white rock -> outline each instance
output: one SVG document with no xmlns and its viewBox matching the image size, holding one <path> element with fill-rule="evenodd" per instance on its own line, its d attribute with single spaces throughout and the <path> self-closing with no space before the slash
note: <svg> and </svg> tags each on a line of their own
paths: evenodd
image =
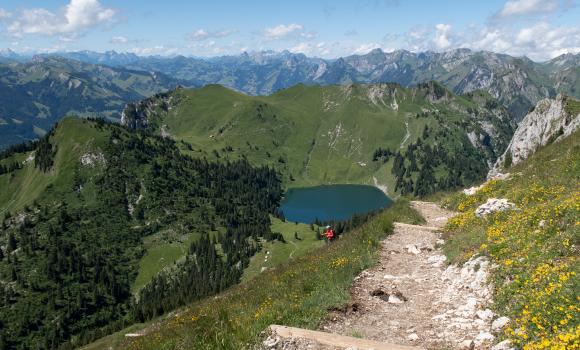
<svg viewBox="0 0 580 350">
<path fill-rule="evenodd" d="M 492 331 L 497 332 L 501 331 L 509 322 L 510 320 L 508 317 L 502 316 L 493 321 L 492 325 L 491 327 Z"/>
<path fill-rule="evenodd" d="M 463 192 L 466 195 L 470 196 L 475 194 L 484 186 L 482 185 L 478 186 L 476 186 L 468 188 L 469 189 L 464 189 Z"/>
<path fill-rule="evenodd" d="M 485 343 L 491 343 L 495 338 L 491 333 L 487 332 L 480 332 L 476 337 L 474 341 L 476 346 L 479 346 Z"/>
<path fill-rule="evenodd" d="M 86 153 L 81 156 L 80 161 L 83 166 L 93 167 L 99 164 L 101 165 L 105 165 L 106 164 L 106 160 L 103 154 L 99 152 L 100 153 Z"/>
<path fill-rule="evenodd" d="M 515 204 L 507 201 L 506 199 L 489 198 L 486 203 L 483 204 L 478 207 L 475 212 L 475 216 L 482 217 L 494 212 L 510 210 L 515 208 Z"/>
<path fill-rule="evenodd" d="M 404 302 L 404 301 L 398 298 L 397 296 L 393 295 L 389 295 L 388 302 L 392 304 L 400 304 Z"/>
<path fill-rule="evenodd" d="M 418 253 L 419 255 L 421 251 L 420 250 L 417 246 L 418 245 L 408 245 L 407 244 L 406 249 L 409 253 L 417 255 Z"/>
<path fill-rule="evenodd" d="M 411 334 L 407 337 L 407 340 L 412 341 L 417 341 L 419 338 L 417 334 L 413 333 Z"/>
<path fill-rule="evenodd" d="M 494 314 L 491 310 L 487 309 L 483 310 L 478 310 L 476 313 L 477 317 L 480 319 L 485 321 L 490 320 L 493 318 Z"/>
<path fill-rule="evenodd" d="M 467 350 L 471 349 L 473 341 L 471 340 L 464 340 L 464 341 L 460 343 L 458 348 L 461 350 Z"/>
<path fill-rule="evenodd" d="M 580 127 L 580 113 L 574 115 L 570 115 L 566 108 L 568 97 L 561 94 L 554 99 L 547 98 L 538 102 L 533 111 L 527 114 L 519 124 L 506 150 L 502 156 L 498 158 L 493 168 L 489 172 L 488 177 L 495 175 L 504 167 L 505 160 L 508 154 L 511 156 L 513 166 L 532 155 L 540 146 L 546 145 L 557 137 L 556 141 L 571 134 Z M 563 135 L 558 136 L 561 130 Z"/>
<path fill-rule="evenodd" d="M 273 348 L 279 343 L 280 339 L 278 336 L 270 336 L 265 340 L 263 341 L 263 345 L 268 348 Z"/>
<path fill-rule="evenodd" d="M 490 349 L 492 350 L 510 350 L 512 349 L 511 345 L 511 341 L 508 339 L 509 340 L 505 340 L 495 345 Z"/>
</svg>

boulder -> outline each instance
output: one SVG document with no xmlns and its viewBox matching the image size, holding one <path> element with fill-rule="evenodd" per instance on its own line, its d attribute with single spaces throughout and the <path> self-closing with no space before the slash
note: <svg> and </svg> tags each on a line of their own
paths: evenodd
<svg viewBox="0 0 580 350">
<path fill-rule="evenodd" d="M 478 334 L 474 340 L 475 346 L 478 347 L 484 344 L 490 344 L 495 338 L 491 333 L 487 332 L 482 332 Z"/>
<path fill-rule="evenodd" d="M 497 332 L 501 331 L 509 322 L 510 320 L 508 317 L 502 316 L 493 321 L 492 325 L 491 327 L 492 331 Z"/>
<path fill-rule="evenodd" d="M 478 310 L 476 313 L 477 317 L 480 319 L 485 321 L 490 320 L 493 318 L 494 314 L 490 309 L 487 309 L 483 310 Z"/>
<path fill-rule="evenodd" d="M 416 246 L 418 245 L 407 245 L 406 248 L 409 253 L 417 255 L 418 254 L 420 254 L 421 250 Z"/>
<path fill-rule="evenodd" d="M 511 342 L 508 338 L 508 340 L 505 340 L 495 345 L 490 349 L 492 350 L 510 350 L 514 349 L 511 346 Z"/>
<path fill-rule="evenodd" d="M 468 188 L 469 189 L 464 189 L 463 192 L 466 195 L 471 196 L 477 193 L 483 186 L 484 185 L 479 185 L 481 186 L 476 186 Z"/>
<path fill-rule="evenodd" d="M 486 203 L 483 204 L 478 207 L 475 212 L 475 215 L 479 217 L 483 217 L 489 214 L 494 212 L 501 211 L 511 210 L 515 208 L 515 204 L 507 201 L 506 199 L 489 198 Z"/>
</svg>

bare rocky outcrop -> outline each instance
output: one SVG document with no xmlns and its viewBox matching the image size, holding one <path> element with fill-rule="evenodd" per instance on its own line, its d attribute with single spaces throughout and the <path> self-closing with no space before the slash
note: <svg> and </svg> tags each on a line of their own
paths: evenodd
<svg viewBox="0 0 580 350">
<path fill-rule="evenodd" d="M 170 104 L 172 99 L 171 92 L 159 93 L 151 97 L 135 103 L 132 102 L 127 104 L 124 109 L 121 116 L 121 124 L 131 129 L 142 129 L 147 128 L 150 123 L 150 118 L 154 115 L 156 110 L 160 108 L 162 110 L 166 112 L 170 109 Z"/>
<path fill-rule="evenodd" d="M 486 202 L 478 207 L 475 211 L 475 215 L 479 217 L 483 217 L 494 212 L 511 210 L 515 208 L 515 204 L 507 201 L 507 199 L 488 198 Z"/>
<path fill-rule="evenodd" d="M 568 108 L 568 104 L 579 102 L 572 98 L 562 94 L 553 99 L 545 99 L 540 101 L 533 110 L 524 117 L 514 134 L 512 139 L 503 155 L 497 161 L 488 176 L 491 176 L 505 168 L 519 163 L 530 156 L 540 147 L 552 142 L 556 142 L 572 133 L 580 127 L 580 112 L 572 116 L 573 110 Z"/>
<path fill-rule="evenodd" d="M 84 154 L 80 157 L 80 161 L 83 166 L 92 167 L 94 167 L 100 165 L 104 165 L 106 164 L 106 160 L 104 155 L 100 152 L 89 152 Z"/>
</svg>

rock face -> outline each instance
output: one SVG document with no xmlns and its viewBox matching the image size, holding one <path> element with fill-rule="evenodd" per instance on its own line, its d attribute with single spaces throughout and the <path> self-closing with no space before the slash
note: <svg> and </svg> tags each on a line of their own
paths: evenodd
<svg viewBox="0 0 580 350">
<path fill-rule="evenodd" d="M 580 105 L 579 101 L 567 96 L 560 94 L 554 99 L 547 99 L 541 100 L 531 112 L 525 116 L 515 132 L 511 141 L 503 155 L 497 161 L 488 176 L 492 176 L 504 168 L 517 164 L 531 155 L 540 147 L 552 142 L 557 141 L 573 133 L 580 125 L 580 114 L 577 107 Z"/>
<path fill-rule="evenodd" d="M 515 204 L 509 202 L 505 199 L 489 198 L 486 203 L 483 204 L 478 207 L 475 212 L 475 215 L 479 217 L 483 217 L 493 212 L 510 210 L 515 208 Z"/>
<path fill-rule="evenodd" d="M 160 93 L 136 103 L 128 103 L 124 109 L 121 116 L 121 124 L 131 129 L 141 129 L 145 128 L 149 125 L 151 116 L 153 115 L 155 110 L 159 108 L 166 112 L 170 109 L 171 95 L 168 91 L 167 93 Z"/>
</svg>

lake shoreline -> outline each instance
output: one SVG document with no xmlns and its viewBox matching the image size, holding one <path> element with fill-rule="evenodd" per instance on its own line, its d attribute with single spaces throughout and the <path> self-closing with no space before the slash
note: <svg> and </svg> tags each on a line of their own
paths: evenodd
<svg viewBox="0 0 580 350">
<path fill-rule="evenodd" d="M 288 189 L 283 198 L 280 208 L 286 219 L 297 222 L 310 223 L 317 220 L 321 221 L 338 220 L 347 220 L 356 214 L 365 214 L 371 212 L 390 206 L 393 201 L 385 192 L 386 188 L 381 188 L 367 184 L 333 184 L 308 187 L 294 188 Z"/>
<path fill-rule="evenodd" d="M 383 185 L 379 184 L 377 178 L 373 176 L 373 186 L 377 188 L 383 192 L 386 196 L 390 198 L 389 196 L 388 187 L 387 185 Z"/>
</svg>

